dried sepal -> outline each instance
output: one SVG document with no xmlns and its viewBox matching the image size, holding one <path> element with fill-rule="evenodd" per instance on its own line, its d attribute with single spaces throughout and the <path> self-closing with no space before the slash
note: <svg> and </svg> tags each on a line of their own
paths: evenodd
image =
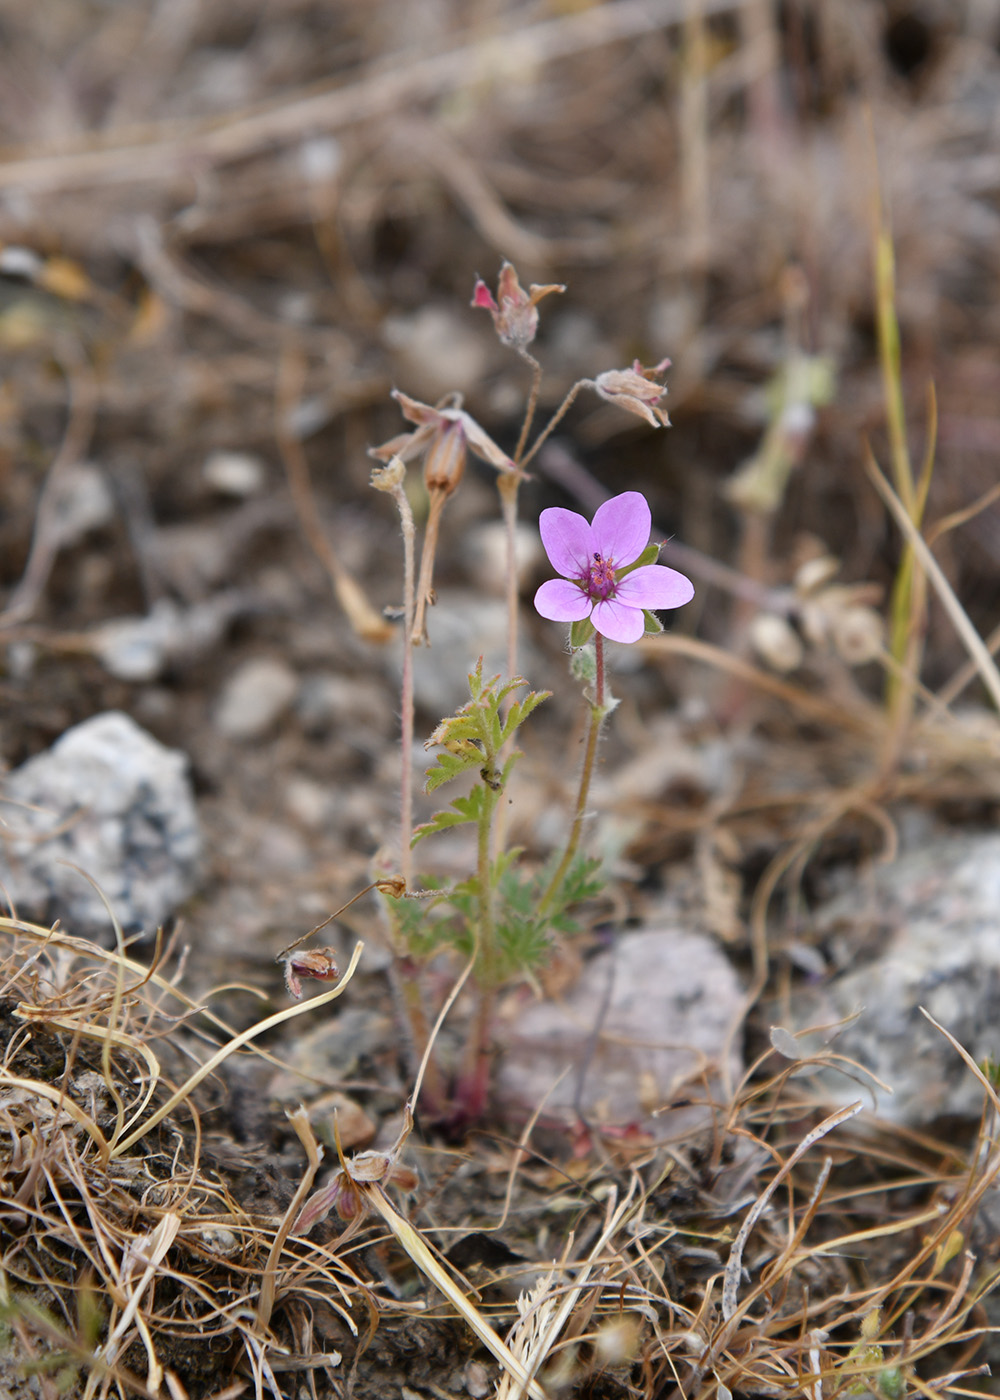
<svg viewBox="0 0 1000 1400">
<path fill-rule="evenodd" d="M 654 427 L 671 426 L 666 410 L 656 407 L 667 391 L 665 386 L 656 381 L 656 376 L 662 374 L 670 365 L 670 360 L 666 358 L 653 367 L 644 367 L 637 358 L 630 369 L 605 371 L 592 382 L 601 397 L 621 408 L 642 418 Z"/>
</svg>

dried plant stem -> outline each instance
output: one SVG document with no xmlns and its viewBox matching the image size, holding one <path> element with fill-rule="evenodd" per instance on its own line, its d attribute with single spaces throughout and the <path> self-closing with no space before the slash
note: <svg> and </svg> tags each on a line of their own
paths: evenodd
<svg viewBox="0 0 1000 1400">
<path fill-rule="evenodd" d="M 258 1331 L 263 1332 L 269 1325 L 277 1291 L 277 1270 L 283 1248 L 297 1221 L 302 1207 L 306 1201 L 322 1159 L 322 1155 L 311 1128 L 306 1110 L 301 1105 L 287 1116 L 306 1153 L 307 1164 L 295 1193 L 286 1210 L 275 1236 L 264 1268 L 255 1319 Z"/>
<path fill-rule="evenodd" d="M 115 1158 L 122 1156 L 187 1099 L 194 1089 L 234 1052 L 253 1039 L 276 1026 L 306 1011 L 314 1010 L 341 995 L 354 975 L 364 946 L 360 941 L 355 946 L 350 962 L 339 984 L 329 991 L 307 1002 L 290 1006 L 241 1032 L 221 1047 L 172 1094 L 148 1119 L 122 1140 L 118 1141 L 110 1155 Z"/>
<path fill-rule="evenodd" d="M 595 650 L 596 668 L 593 700 L 590 705 L 590 720 L 578 791 L 574 818 L 567 844 L 559 863 L 538 905 L 538 913 L 544 913 L 552 902 L 559 890 L 579 846 L 586 813 L 590 787 L 595 766 L 598 743 L 605 713 L 605 677 L 603 639 L 598 632 L 595 636 Z"/>
<path fill-rule="evenodd" d="M 445 1269 L 438 1261 L 421 1235 L 395 1208 L 379 1184 L 365 1184 L 362 1188 L 366 1202 L 379 1213 L 399 1243 L 418 1267 L 448 1299 L 484 1344 L 520 1385 L 523 1393 L 535 1400 L 546 1400 L 546 1394 L 540 1384 L 530 1376 L 522 1363 L 453 1281 Z"/>
<path fill-rule="evenodd" d="M 5 630 L 29 619 L 40 601 L 62 544 L 60 521 L 60 492 L 66 475 L 85 455 L 94 425 L 99 397 L 96 380 L 79 346 L 71 340 L 65 340 L 57 347 L 56 356 L 66 377 L 68 394 L 68 415 L 63 439 L 49 470 L 37 507 L 33 534 L 27 562 L 22 578 L 9 597 L 6 608 L 0 614 L 0 629 Z"/>
<path fill-rule="evenodd" d="M 275 434 L 296 512 L 305 538 L 329 574 L 337 599 L 355 632 L 366 640 L 383 643 L 391 639 L 394 630 L 368 601 L 357 582 L 341 562 L 322 528 L 317 502 L 313 492 L 306 457 L 301 443 L 288 428 L 291 410 L 300 398 L 305 376 L 305 360 L 300 352 L 287 348 L 281 358 L 276 389 Z"/>
<path fill-rule="evenodd" d="M 918 557 L 922 568 L 934 586 L 939 598 L 976 666 L 978 673 L 996 706 L 1000 711 L 1000 670 L 982 639 L 976 631 L 905 506 L 886 479 L 869 451 L 866 462 L 869 476 L 906 538 L 909 545 Z"/>
</svg>

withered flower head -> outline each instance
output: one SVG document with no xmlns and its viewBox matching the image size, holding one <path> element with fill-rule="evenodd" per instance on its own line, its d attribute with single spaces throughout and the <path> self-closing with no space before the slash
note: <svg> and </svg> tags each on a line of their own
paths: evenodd
<svg viewBox="0 0 1000 1400">
<path fill-rule="evenodd" d="M 498 336 L 503 344 L 523 350 L 534 340 L 539 323 L 538 302 L 549 293 L 565 291 L 563 284 L 531 285 L 528 294 L 521 288 L 516 270 L 510 262 L 504 261 L 498 280 L 497 295 L 495 299 L 482 279 L 477 279 L 471 305 L 489 310 Z"/>
<path fill-rule="evenodd" d="M 302 994 L 301 977 L 322 981 L 336 981 L 339 977 L 339 970 L 333 955 L 334 950 L 328 947 L 321 949 L 296 951 L 284 959 L 286 988 L 293 997 L 300 998 Z"/>
<path fill-rule="evenodd" d="M 417 425 L 415 431 L 397 436 L 382 446 L 369 449 L 369 455 L 387 463 L 395 456 L 405 462 L 425 453 L 425 481 L 428 487 L 450 494 L 457 486 L 464 469 L 466 450 L 470 449 L 483 460 L 501 471 L 521 474 L 511 458 L 500 449 L 471 416 L 455 404 L 442 401 L 445 406 L 433 407 L 421 403 L 394 389 L 393 395 L 407 420 Z"/>
<path fill-rule="evenodd" d="M 653 367 L 644 367 L 637 358 L 631 369 L 607 371 L 597 376 L 593 386 L 602 397 L 625 410 L 643 418 L 653 427 L 671 425 L 666 411 L 655 406 L 666 393 L 666 387 L 656 382 L 655 376 L 664 372 L 670 365 L 670 359 L 665 359 Z"/>
</svg>

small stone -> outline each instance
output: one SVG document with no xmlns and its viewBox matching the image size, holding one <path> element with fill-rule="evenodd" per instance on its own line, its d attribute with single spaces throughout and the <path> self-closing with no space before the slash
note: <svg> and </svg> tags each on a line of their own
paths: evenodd
<svg viewBox="0 0 1000 1400">
<path fill-rule="evenodd" d="M 335 1147 L 334 1120 L 336 1120 L 341 1145 L 345 1152 L 367 1147 L 374 1139 L 377 1125 L 357 1102 L 337 1090 L 320 1097 L 309 1105 L 309 1118 L 319 1140 L 330 1148 Z"/>
<path fill-rule="evenodd" d="M 160 744 L 123 713 L 108 711 L 70 729 L 47 751 L 26 762 L 5 779 L 0 851 L 0 884 L 20 915 L 46 922 L 59 918 L 71 934 L 107 933 L 111 920 L 98 889 L 103 893 L 126 932 L 152 931 L 196 889 L 202 844 L 185 755 Z"/>
<path fill-rule="evenodd" d="M 464 1383 L 466 1391 L 476 1400 L 481 1400 L 490 1393 L 490 1374 L 482 1363 L 475 1361 L 469 1361 L 466 1366 L 464 1374 Z"/>
<path fill-rule="evenodd" d="M 571 1122 L 580 1114 L 600 1128 L 637 1127 L 660 1140 L 711 1122 L 711 1108 L 669 1108 L 673 1095 L 701 1097 L 706 1091 L 701 1081 L 702 1068 L 709 1066 L 709 1084 L 719 1076 L 710 1067 L 717 1062 L 742 1005 L 743 993 L 732 965 L 712 939 L 674 927 L 624 934 L 614 948 L 591 959 L 574 989 L 560 1003 L 545 1001 L 510 1009 L 501 1039 L 505 1049 L 498 1076 L 499 1096 L 506 1109 L 520 1117 L 535 1111 L 544 1099 L 543 1116 Z M 737 1080 L 742 1068 L 738 1048 L 732 1047 L 728 1069 Z"/>
<path fill-rule="evenodd" d="M 334 793 L 328 786 L 304 777 L 293 777 L 285 785 L 285 806 L 291 818 L 308 831 L 320 831 L 330 823 L 334 810 Z"/>
<path fill-rule="evenodd" d="M 265 482 L 265 466 L 260 458 L 252 454 L 235 451 L 215 451 L 208 456 L 203 464 L 202 475 L 205 483 L 220 494 L 240 499 L 245 499 L 260 492 Z"/>
<path fill-rule="evenodd" d="M 283 1103 L 294 1104 L 301 1100 L 304 1091 L 303 1076 L 331 1086 L 355 1075 L 362 1057 L 376 1054 L 392 1042 L 394 1032 L 391 1017 L 359 1007 L 346 1006 L 341 1002 L 345 1009 L 332 1013 L 332 1017 L 312 1030 L 300 1033 L 283 1049 L 282 1059 L 288 1067 L 276 1073 L 269 1087 L 269 1097 Z M 362 964 L 367 969 L 367 959 Z"/>
<path fill-rule="evenodd" d="M 227 681 L 218 700 L 213 717 L 216 727 L 227 738 L 239 741 L 258 739 L 267 733 L 291 704 L 298 689 L 297 674 L 282 661 L 274 658 L 261 657 L 249 660 L 239 667 Z"/>
</svg>

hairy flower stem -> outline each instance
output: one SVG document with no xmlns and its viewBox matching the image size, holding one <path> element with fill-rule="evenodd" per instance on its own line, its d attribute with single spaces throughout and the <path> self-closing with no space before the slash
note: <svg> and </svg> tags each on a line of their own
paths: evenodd
<svg viewBox="0 0 1000 1400">
<path fill-rule="evenodd" d="M 391 492 L 399 512 L 404 545 L 404 641 L 401 684 L 401 753 L 402 757 L 400 789 L 400 872 L 408 889 L 412 882 L 413 859 L 411 845 L 413 822 L 413 764 L 412 760 L 414 727 L 413 634 L 414 619 L 415 526 L 411 508 L 403 486 L 399 482 Z"/>
<path fill-rule="evenodd" d="M 592 385 L 593 381 L 582 379 L 572 386 L 558 409 L 522 459 L 518 459 L 518 465 L 523 468 L 528 465 L 568 411 L 579 392 L 582 388 Z"/>
<path fill-rule="evenodd" d="M 507 657 L 507 675 L 509 679 L 517 675 L 519 598 L 516 539 L 518 496 L 521 474 L 499 473 L 497 482 L 505 531 L 506 557 Z M 542 373 L 542 366 L 531 354 L 522 348 L 519 352 L 532 369 L 532 383 L 524 419 L 514 456 L 515 464 L 520 464 L 537 406 Z"/>
<path fill-rule="evenodd" d="M 538 913 L 544 913 L 559 891 L 580 843 L 601 729 L 605 715 L 605 678 L 602 636 L 598 633 L 594 638 L 596 667 L 593 699 L 590 703 L 590 720 L 577 797 L 575 814 L 567 844 L 557 868 L 539 902 Z"/>
<path fill-rule="evenodd" d="M 521 478 L 512 474 L 500 474 L 497 482 L 505 531 L 506 561 L 507 653 L 507 679 L 513 679 L 518 673 L 518 645 L 519 595 L 517 561 L 517 533 L 518 493 Z M 505 713 L 509 708 L 509 702 L 505 707 Z"/>
<path fill-rule="evenodd" d="M 400 872 L 406 890 L 412 887 L 413 873 L 412 835 L 413 829 L 413 760 L 414 713 L 413 640 L 415 603 L 415 525 L 410 504 L 403 485 L 404 467 L 396 457 L 388 466 L 373 473 L 373 485 L 391 494 L 399 514 L 404 547 L 403 646 L 401 689 L 400 858 Z M 406 1048 L 416 1064 L 425 1053 L 430 1035 L 421 988 L 415 964 L 405 956 L 397 956 L 389 971 L 391 991 L 408 1041 Z M 439 1066 L 433 1060 L 429 1063 L 424 1083 L 424 1098 L 433 1113 L 444 1103 L 444 1089 Z"/>
<path fill-rule="evenodd" d="M 519 352 L 532 369 L 532 383 L 524 420 L 513 459 L 518 466 L 522 466 L 522 458 L 533 421 L 537 405 L 541 382 L 542 370 L 541 364 L 526 350 L 522 348 Z"/>
<path fill-rule="evenodd" d="M 492 876 L 492 824 L 500 794 L 487 785 L 481 813 L 478 821 L 477 874 L 479 912 L 476 933 L 476 976 L 479 988 L 478 1002 L 468 1044 L 466 1069 L 456 1096 L 465 1114 L 473 1121 L 482 1117 L 486 1106 L 490 1073 L 489 1044 L 496 996 L 497 976 L 497 954 L 494 919 L 494 894 Z"/>
</svg>

